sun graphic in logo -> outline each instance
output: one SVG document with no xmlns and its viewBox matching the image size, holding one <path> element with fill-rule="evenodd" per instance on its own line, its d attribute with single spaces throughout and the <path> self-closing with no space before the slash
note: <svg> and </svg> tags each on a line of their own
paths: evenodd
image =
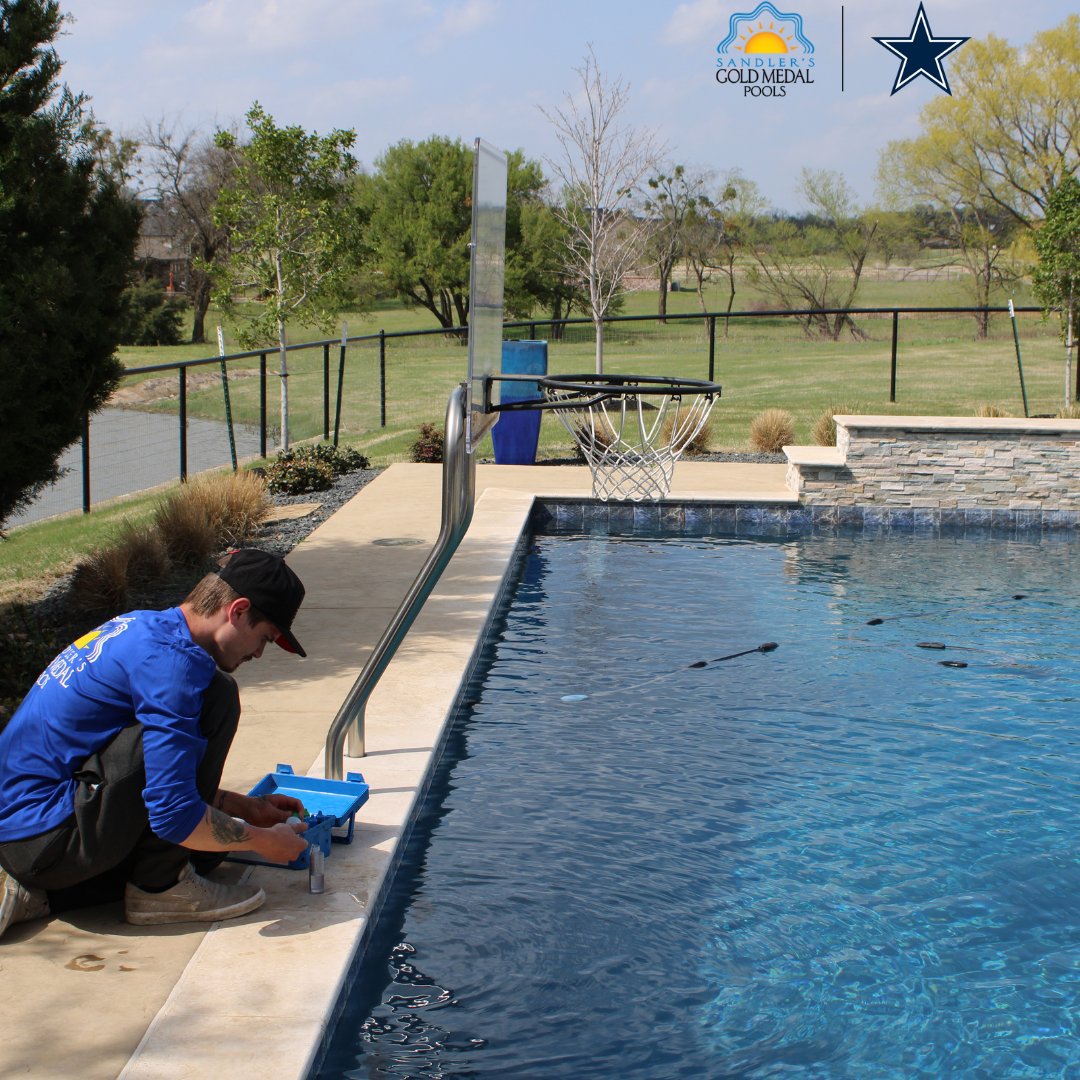
<svg viewBox="0 0 1080 1080">
<path fill-rule="evenodd" d="M 776 32 L 774 26 L 771 22 L 768 30 L 759 24 L 758 30 L 749 32 L 743 39 L 746 44 L 733 46 L 736 50 L 740 50 L 747 54 L 763 54 L 784 55 L 790 52 L 789 44 L 793 39 L 794 35 L 789 35 L 787 41 Z"/>
<path fill-rule="evenodd" d="M 719 54 L 741 53 L 746 56 L 757 55 L 786 56 L 796 52 L 806 56 L 814 53 L 814 47 L 804 34 L 801 16 L 796 13 L 782 13 L 771 3 L 766 0 L 751 12 L 736 13 L 731 16 L 728 34 L 717 48 Z"/>
</svg>

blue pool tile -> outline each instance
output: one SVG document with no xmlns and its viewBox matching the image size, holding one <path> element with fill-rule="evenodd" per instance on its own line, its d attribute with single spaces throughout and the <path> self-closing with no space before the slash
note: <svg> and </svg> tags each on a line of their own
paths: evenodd
<svg viewBox="0 0 1080 1080">
<path fill-rule="evenodd" d="M 1071 510 L 1043 510 L 1042 520 L 1043 528 L 1051 530 L 1063 530 L 1076 528 L 1080 523 L 1080 512 Z"/>
<path fill-rule="evenodd" d="M 660 525 L 662 530 L 680 533 L 684 531 L 686 519 L 685 505 L 663 503 L 660 508 Z"/>
<path fill-rule="evenodd" d="M 655 534 L 660 531 L 661 517 L 661 506 L 657 503 L 639 503 L 633 505 L 633 529 L 635 534 Z"/>
<path fill-rule="evenodd" d="M 915 508 L 913 512 L 913 530 L 924 535 L 938 530 L 941 524 L 941 515 L 945 512 L 932 508 Z"/>
<path fill-rule="evenodd" d="M 632 529 L 634 522 L 634 505 L 624 503 L 608 503 L 608 520 L 609 526 L 613 531 L 618 530 L 626 531 Z"/>
<path fill-rule="evenodd" d="M 708 504 L 694 503 L 685 506 L 684 530 L 686 534 L 698 536 L 705 535 L 709 532 L 712 525 L 711 514 L 711 509 Z"/>
<path fill-rule="evenodd" d="M 1020 532 L 1041 531 L 1042 525 L 1043 510 L 1018 510 L 1013 512 L 1015 516 L 1015 528 Z"/>
<path fill-rule="evenodd" d="M 909 532 L 914 530 L 915 524 L 915 511 L 910 508 L 885 508 L 883 519 L 889 529 L 898 532 Z"/>
<path fill-rule="evenodd" d="M 837 524 L 846 528 L 861 528 L 864 523 L 864 507 L 856 505 L 841 505 L 836 508 L 837 512 L 836 519 Z"/>
<path fill-rule="evenodd" d="M 1011 531 L 1015 529 L 1016 525 L 1016 512 L 1008 509 L 1001 509 L 995 508 L 991 510 L 990 524 L 994 529 Z"/>
<path fill-rule="evenodd" d="M 579 531 L 583 528 L 584 516 L 584 505 L 580 503 L 557 503 L 554 507 L 556 521 L 560 528 L 570 529 L 574 531 Z"/>
<path fill-rule="evenodd" d="M 979 508 L 950 509 L 836 505 L 788 506 L 699 502 L 602 502 L 594 500 L 554 501 L 534 505 L 531 523 L 536 533 L 582 532 L 617 535 L 674 535 L 697 536 L 717 535 L 776 536 L 853 531 L 931 534 L 940 530 L 962 532 L 966 535 L 998 534 L 1030 536 L 1043 530 L 1063 532 L 1071 537 L 1080 527 L 1080 510 L 1018 510 Z"/>
</svg>

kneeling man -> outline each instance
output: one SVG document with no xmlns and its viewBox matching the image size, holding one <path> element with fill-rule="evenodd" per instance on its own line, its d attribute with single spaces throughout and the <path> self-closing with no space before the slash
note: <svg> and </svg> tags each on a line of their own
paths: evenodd
<svg viewBox="0 0 1080 1080">
<path fill-rule="evenodd" d="M 290 628 L 305 593 L 301 581 L 281 558 L 254 548 L 233 552 L 219 570 L 204 577 L 179 606 L 162 611 L 135 611 L 116 617 L 68 646 L 43 672 L 0 735 L 0 936 L 15 923 L 122 897 L 126 921 L 139 924 L 215 921 L 249 913 L 266 899 L 259 887 L 213 882 L 196 871 L 216 866 L 230 850 L 253 850 L 271 862 L 288 862 L 305 851 L 304 826 L 286 820 L 301 804 L 286 795 L 255 798 L 220 789 L 220 777 L 241 714 L 237 686 L 230 673 L 273 643 L 304 656 Z"/>
</svg>

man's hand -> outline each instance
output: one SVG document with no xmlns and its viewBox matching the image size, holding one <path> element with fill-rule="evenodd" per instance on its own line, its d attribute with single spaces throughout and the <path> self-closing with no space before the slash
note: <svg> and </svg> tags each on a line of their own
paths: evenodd
<svg viewBox="0 0 1080 1080">
<path fill-rule="evenodd" d="M 286 822 L 289 817 L 303 812 L 303 804 L 296 798 L 279 794 L 272 794 L 260 796 L 248 796 L 220 789 L 214 801 L 215 807 L 234 817 L 238 817 L 252 825 L 268 828 L 276 824 Z"/>
<path fill-rule="evenodd" d="M 199 851 L 254 851 L 268 861 L 282 863 L 290 862 L 300 856 L 309 845 L 303 836 L 307 824 L 278 822 L 266 827 L 256 826 L 213 806 L 207 806 L 204 818 L 186 839 L 181 842 L 182 846 Z"/>
<path fill-rule="evenodd" d="M 297 824 L 279 823 L 267 829 L 253 830 L 253 838 L 257 841 L 251 847 L 270 862 L 287 863 L 299 857 L 306 849 L 309 843 L 301 836 L 307 825 Z"/>
</svg>

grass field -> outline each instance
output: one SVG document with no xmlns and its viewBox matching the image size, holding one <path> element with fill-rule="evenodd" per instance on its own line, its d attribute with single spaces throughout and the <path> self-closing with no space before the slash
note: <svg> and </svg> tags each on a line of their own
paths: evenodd
<svg viewBox="0 0 1080 1080">
<path fill-rule="evenodd" d="M 717 319 L 714 376 L 725 388 L 711 420 L 711 449 L 746 449 L 752 417 L 767 407 L 787 408 L 796 417 L 798 442 L 810 442 L 810 427 L 827 407 L 898 414 L 970 415 L 990 403 L 1014 415 L 1023 415 L 1011 325 L 1007 316 L 994 316 L 988 340 L 976 340 L 973 316 L 944 314 L 900 318 L 896 402 L 889 402 L 892 317 L 859 316 L 860 340 L 848 335 L 836 342 L 807 336 L 794 319 L 779 317 Z M 350 335 L 376 335 L 348 348 L 342 407 L 342 440 L 362 448 L 376 466 L 407 458 L 423 421 L 442 426 L 449 391 L 466 376 L 467 352 L 463 345 L 440 334 L 386 340 L 386 423 L 380 403 L 379 329 L 391 334 L 436 327 L 430 314 L 385 301 L 366 314 L 345 313 Z M 159 493 L 97 506 L 89 517 L 78 513 L 13 530 L 0 547 L 0 604 L 38 591 L 39 585 L 67 569 L 79 555 L 106 542 L 123 521 L 149 519 Z M 606 371 L 708 377 L 708 341 L 704 319 L 614 323 L 606 330 Z M 1020 316 L 1020 334 L 1030 413 L 1055 413 L 1064 399 L 1064 357 L 1056 325 L 1028 313 Z M 866 273 L 860 295 L 860 307 L 952 307 L 969 303 L 963 282 L 913 275 L 902 281 L 881 270 Z M 290 429 L 294 440 L 318 436 L 323 432 L 323 348 L 290 353 Z M 594 365 L 593 330 L 589 324 L 567 328 L 562 340 L 548 342 L 550 373 L 591 372 Z M 189 416 L 221 420 L 224 412 L 219 366 L 213 363 L 190 370 L 187 395 Z M 136 406 L 176 415 L 178 375 L 174 372 L 130 376 L 124 383 Z M 259 418 L 258 360 L 230 365 L 229 385 L 234 420 L 255 424 Z M 186 345 L 167 348 L 121 348 L 120 355 L 128 369 L 216 356 L 214 346 Z M 539 459 L 562 458 L 572 453 L 571 440 L 555 416 L 544 416 Z M 655 291 L 628 294 L 622 315 L 655 315 L 657 302 Z M 276 354 L 268 354 L 267 407 L 271 425 L 276 426 L 279 386 Z M 687 290 L 669 294 L 669 315 L 699 315 L 697 295 Z M 735 311 L 761 311 L 768 306 L 749 286 L 740 285 Z M 294 327 L 289 340 L 300 343 L 329 337 L 309 327 Z M 710 310 L 723 311 L 727 294 L 716 287 L 705 296 Z M 331 395 L 336 391 L 338 347 L 331 346 Z M 233 326 L 225 324 L 226 349 L 239 351 Z M 1031 304 L 1030 292 L 1017 290 L 1017 306 Z M 212 312 L 207 324 L 213 335 L 216 319 Z M 527 327 L 507 335 L 526 337 Z M 490 439 L 480 453 L 490 457 Z"/>
<path fill-rule="evenodd" d="M 1011 414 L 1024 415 L 1011 324 L 1006 314 L 993 317 L 989 338 L 976 340 L 974 317 L 963 314 L 904 315 L 899 320 L 896 401 L 890 402 L 892 316 L 859 316 L 860 339 L 846 334 L 838 341 L 808 336 L 793 317 L 717 319 L 714 376 L 725 389 L 711 421 L 710 444 L 713 449 L 745 449 L 752 417 L 767 407 L 783 407 L 795 415 L 798 440 L 807 442 L 813 422 L 830 406 L 880 413 L 968 415 L 989 404 Z M 465 375 L 468 354 L 460 339 L 433 334 L 419 337 L 389 337 L 385 343 L 385 391 L 377 337 L 349 344 L 345 368 L 341 413 L 341 438 L 361 448 L 377 465 L 405 459 L 422 423 L 442 424 L 448 393 Z M 612 323 L 606 330 L 605 371 L 707 378 L 709 349 L 705 319 Z M 1064 404 L 1064 357 L 1055 325 L 1032 313 L 1018 316 L 1029 413 L 1054 413 Z M 324 349 L 315 348 L 289 353 L 290 436 L 294 440 L 320 436 L 324 423 Z M 969 303 L 961 280 L 891 279 L 869 273 L 860 292 L 859 307 L 952 307 Z M 351 336 L 434 328 L 434 320 L 424 311 L 384 303 L 368 314 L 345 314 Z M 594 370 L 592 325 L 568 326 L 561 340 L 549 340 L 549 373 Z M 237 423 L 259 423 L 258 360 L 231 363 L 229 383 L 232 413 Z M 223 394 L 217 364 L 194 369 L 187 394 L 189 416 L 223 419 Z M 170 349 L 124 349 L 121 356 L 129 367 L 214 354 L 200 345 Z M 569 436 L 555 417 L 547 415 L 542 423 L 540 458 L 561 457 L 572 451 Z M 277 354 L 267 357 L 267 408 L 271 447 L 277 438 L 280 388 Z M 140 407 L 175 413 L 176 375 L 158 379 L 164 397 L 148 391 Z M 622 315 L 654 315 L 658 299 L 654 291 L 629 294 Z M 669 294 L 669 315 L 699 314 L 697 295 L 687 290 Z M 762 297 L 744 285 L 735 299 L 735 311 L 758 311 L 766 307 Z M 330 421 L 333 426 L 339 349 L 330 346 Z M 706 296 L 711 311 L 722 311 L 728 299 L 716 288 Z M 326 336 L 302 327 L 290 335 L 294 342 Z M 1016 305 L 1030 304 L 1030 294 L 1017 290 Z M 528 336 L 528 328 L 508 332 L 508 336 Z M 549 331 L 542 323 L 535 330 L 541 338 Z"/>
</svg>

